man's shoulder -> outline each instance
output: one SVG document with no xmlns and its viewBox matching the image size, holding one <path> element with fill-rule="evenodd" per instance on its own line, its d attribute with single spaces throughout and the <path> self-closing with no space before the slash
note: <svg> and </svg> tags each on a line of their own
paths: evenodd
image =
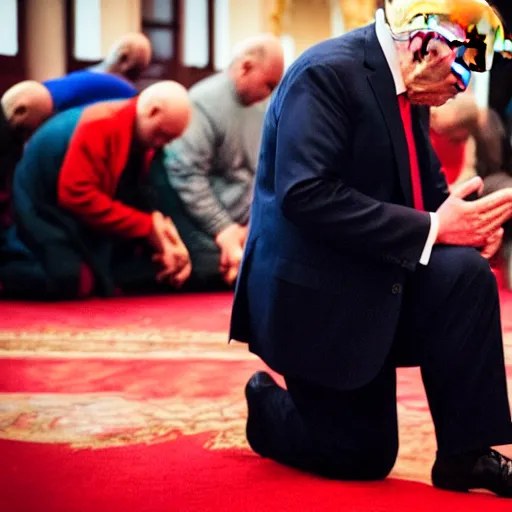
<svg viewBox="0 0 512 512">
<path fill-rule="evenodd" d="M 63 110 L 77 106 L 82 106 L 97 100 L 106 100 L 110 98 L 128 98 L 137 95 L 137 89 L 130 83 L 121 77 L 106 73 L 95 72 L 87 70 L 80 70 L 69 74 L 62 77 L 53 79 L 43 82 L 53 98 L 56 110 Z"/>
<path fill-rule="evenodd" d="M 130 116 L 132 109 L 135 116 L 135 105 L 133 101 L 125 99 L 123 100 L 116 100 L 100 102 L 84 107 L 80 120 L 80 125 L 93 129 L 106 125 L 114 125 L 119 123 L 118 117 L 120 113 L 124 119 L 124 117 L 132 117 Z M 122 115 L 126 112 L 126 115 Z"/>
<path fill-rule="evenodd" d="M 55 140 L 64 137 L 74 130 L 82 114 L 84 107 L 75 107 L 62 112 L 58 112 L 43 123 L 30 138 L 30 144 L 27 145 L 27 148 L 37 146 L 38 144 L 45 145 L 49 145 L 49 140 Z M 52 147 L 48 146 L 48 151 L 51 152 Z"/>
<path fill-rule="evenodd" d="M 371 35 L 375 36 L 374 23 L 340 36 L 322 42 L 313 46 L 296 59 L 288 69 L 276 92 L 272 101 L 271 110 L 278 112 L 282 104 L 294 87 L 322 83 L 321 89 L 329 89 L 338 96 L 340 87 L 347 91 L 359 90 L 361 86 L 361 80 L 365 80 L 365 67 L 367 39 Z"/>
<path fill-rule="evenodd" d="M 189 95 L 195 109 L 199 109 L 205 114 L 214 118 L 219 117 L 218 114 L 224 115 L 231 111 L 232 107 L 236 107 L 237 104 L 234 92 L 234 85 L 226 72 L 220 72 L 198 82 L 189 91 Z"/>
<path fill-rule="evenodd" d="M 75 146 L 75 145 L 99 148 L 113 140 L 121 140 L 128 135 L 132 133 L 134 120 L 136 115 L 135 100 L 117 100 L 97 103 L 83 108 L 76 123 L 76 127 L 70 141 L 70 145 Z"/>
<path fill-rule="evenodd" d="M 205 98 L 212 98 L 226 93 L 229 89 L 229 81 L 226 73 L 220 72 L 212 75 L 199 81 L 192 86 L 189 91 L 189 95 L 193 101 L 199 101 Z"/>
</svg>

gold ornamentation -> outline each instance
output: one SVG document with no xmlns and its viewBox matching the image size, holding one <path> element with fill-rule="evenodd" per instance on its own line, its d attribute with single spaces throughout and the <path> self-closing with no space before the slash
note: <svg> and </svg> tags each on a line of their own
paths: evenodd
<svg viewBox="0 0 512 512">
<path fill-rule="evenodd" d="M 110 393 L 68 394 L 0 394 L 0 439 L 34 443 L 65 444 L 75 449 L 99 449 L 140 444 L 152 444 L 168 442 L 182 436 L 207 435 L 203 448 L 213 450 L 238 448 L 249 449 L 245 436 L 246 406 L 240 392 L 232 395 L 228 391 L 227 396 L 213 399 L 204 397 L 194 398 L 178 396 L 154 399 L 134 400 Z M 435 452 L 435 440 L 429 412 L 425 400 L 401 403 L 398 408 L 401 428 L 401 453 L 392 477 L 428 482 L 430 468 Z"/>
<path fill-rule="evenodd" d="M 376 9 L 377 9 L 377 0 L 339 0 L 345 31 L 347 32 L 354 29 L 359 28 L 374 21 Z"/>
<path fill-rule="evenodd" d="M 83 358 L 95 355 L 112 356 L 121 359 L 125 359 L 142 355 L 146 358 L 180 359 L 200 355 L 202 359 L 239 360 L 255 359 L 247 350 L 246 344 L 236 343 L 227 344 L 227 332 L 190 331 L 170 328 L 148 329 L 127 326 L 124 330 L 112 329 L 69 330 L 56 328 L 46 328 L 43 332 L 21 331 L 0 331 L 0 357 L 36 357 L 41 356 L 76 357 Z"/>
<path fill-rule="evenodd" d="M 270 30 L 273 34 L 277 36 L 281 36 L 283 32 L 283 18 L 286 13 L 289 4 L 289 0 L 273 0 L 270 14 L 269 19 Z"/>
<path fill-rule="evenodd" d="M 177 386 L 178 392 L 169 392 L 170 396 L 149 397 L 138 395 L 136 387 L 127 385 L 125 392 L 65 393 L 0 393 L 0 439 L 36 443 L 64 444 L 76 449 L 100 449 L 109 447 L 169 442 L 179 437 L 200 435 L 206 449 L 248 448 L 245 436 L 246 406 L 243 394 L 246 359 L 257 359 L 249 354 L 245 345 L 226 345 L 226 334 L 167 329 L 149 330 L 128 328 L 126 332 L 102 329 L 85 331 L 48 330 L 43 333 L 29 332 L 22 333 L 0 332 L 0 357 L 4 358 L 17 353 L 21 348 L 42 358 L 62 357 L 76 364 L 75 357 L 88 357 L 99 352 L 103 356 L 122 361 L 125 357 L 117 351 L 127 350 L 140 359 L 152 359 L 152 353 L 161 353 L 169 360 L 192 360 L 194 364 L 186 377 L 187 385 Z M 398 369 L 398 412 L 400 428 L 400 453 L 392 477 L 429 482 L 429 473 L 436 449 L 434 430 L 425 396 L 419 385 L 420 376 L 418 369 Z M 239 376 L 221 391 L 209 397 L 210 389 L 204 382 L 204 373 L 196 365 L 202 360 L 224 360 L 229 352 L 243 367 Z M 512 361 L 512 334 L 506 332 L 504 337 L 507 365 Z M 66 379 L 67 372 L 59 364 L 59 370 L 46 376 L 53 382 Z M 33 369 L 38 368 L 38 362 L 33 362 Z M 108 374 L 101 377 L 108 382 Z"/>
<path fill-rule="evenodd" d="M 245 405 L 242 399 L 227 396 L 214 401 L 208 398 L 175 397 L 139 400 L 131 400 L 115 394 L 105 393 L 75 394 L 38 394 L 0 394 L 0 439 L 37 443 L 66 444 L 76 449 L 83 448 L 96 449 L 137 444 L 149 444 L 166 442 L 181 436 L 211 433 L 205 447 L 211 449 L 247 447 L 245 436 Z"/>
</svg>

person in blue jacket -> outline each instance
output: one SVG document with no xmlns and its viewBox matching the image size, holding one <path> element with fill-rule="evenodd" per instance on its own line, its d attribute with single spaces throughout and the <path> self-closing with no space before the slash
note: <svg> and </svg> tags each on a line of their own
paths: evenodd
<svg viewBox="0 0 512 512">
<path fill-rule="evenodd" d="M 137 95 L 138 91 L 133 82 L 138 78 L 144 69 L 148 66 L 151 59 L 151 46 L 149 40 L 142 33 L 129 33 L 114 44 L 104 61 L 93 67 L 82 70 L 72 72 L 62 77 L 48 80 L 43 83 L 52 96 L 55 114 L 75 107 L 83 106 L 101 101 L 132 98 Z"/>
</svg>

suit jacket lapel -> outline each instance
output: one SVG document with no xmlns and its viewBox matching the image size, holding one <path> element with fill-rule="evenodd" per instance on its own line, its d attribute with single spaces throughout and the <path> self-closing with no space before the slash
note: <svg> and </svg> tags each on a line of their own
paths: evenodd
<svg viewBox="0 0 512 512">
<path fill-rule="evenodd" d="M 385 57 L 377 38 L 374 25 L 370 25 L 367 29 L 365 54 L 366 66 L 370 71 L 367 77 L 388 128 L 388 132 L 395 156 L 401 187 L 407 206 L 413 206 L 412 187 L 410 174 L 409 153 L 402 120 L 398 103 L 394 81 Z"/>
<path fill-rule="evenodd" d="M 413 106 L 412 114 L 413 116 L 413 126 L 421 176 L 424 205 L 427 210 L 434 211 L 439 207 L 440 203 L 447 198 L 448 190 L 444 176 L 441 172 L 438 160 L 430 141 L 430 108 L 422 106 Z"/>
</svg>

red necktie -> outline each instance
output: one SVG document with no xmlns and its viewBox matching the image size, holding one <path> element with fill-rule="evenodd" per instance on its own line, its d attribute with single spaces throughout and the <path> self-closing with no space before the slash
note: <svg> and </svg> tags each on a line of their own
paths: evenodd
<svg viewBox="0 0 512 512">
<path fill-rule="evenodd" d="M 412 123 L 411 109 L 411 105 L 405 94 L 400 94 L 398 99 L 408 147 L 413 200 L 414 208 L 420 210 L 424 210 L 420 172 Z"/>
</svg>

